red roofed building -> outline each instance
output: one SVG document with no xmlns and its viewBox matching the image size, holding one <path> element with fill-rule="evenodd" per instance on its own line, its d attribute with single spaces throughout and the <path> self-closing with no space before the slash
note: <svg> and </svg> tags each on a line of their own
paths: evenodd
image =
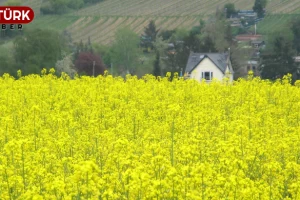
<svg viewBox="0 0 300 200">
<path fill-rule="evenodd" d="M 262 39 L 262 35 L 238 35 L 234 38 L 238 41 L 247 41 L 260 40 Z"/>
</svg>

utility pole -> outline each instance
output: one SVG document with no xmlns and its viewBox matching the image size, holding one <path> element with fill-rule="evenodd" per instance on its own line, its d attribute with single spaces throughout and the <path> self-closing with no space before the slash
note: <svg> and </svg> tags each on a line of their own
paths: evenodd
<svg viewBox="0 0 300 200">
<path fill-rule="evenodd" d="M 94 78 L 95 70 L 95 61 L 93 61 L 93 76 Z"/>
</svg>

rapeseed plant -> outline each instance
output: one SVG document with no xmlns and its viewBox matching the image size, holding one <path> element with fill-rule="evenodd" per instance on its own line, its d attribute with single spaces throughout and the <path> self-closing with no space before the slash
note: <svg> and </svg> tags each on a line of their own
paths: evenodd
<svg viewBox="0 0 300 200">
<path fill-rule="evenodd" d="M 140 79 L 135 76 L 113 77 L 107 73 L 95 78 L 75 75 L 73 80 L 64 72 L 59 78 L 54 75 L 55 71 L 43 69 L 40 75 L 23 76 L 19 70 L 17 80 L 5 73 L 0 79 L 0 199 L 228 199 L 300 199 L 300 90 L 298 81 L 293 87 L 290 83 L 292 78 L 288 76 L 273 83 L 249 75 L 248 79 L 240 79 L 231 85 L 228 80 L 220 81 L 215 80 L 210 84 L 180 79 L 177 73 L 170 82 L 171 73 L 164 78 L 147 75 Z"/>
</svg>

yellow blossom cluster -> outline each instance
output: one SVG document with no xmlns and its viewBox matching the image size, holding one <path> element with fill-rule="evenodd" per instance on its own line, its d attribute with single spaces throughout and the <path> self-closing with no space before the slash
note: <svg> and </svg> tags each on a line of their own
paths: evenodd
<svg viewBox="0 0 300 200">
<path fill-rule="evenodd" d="M 241 79 L 233 83 L 213 81 L 210 85 L 192 80 L 177 79 L 170 82 L 168 77 L 157 79 L 149 74 L 140 79 L 128 75 L 125 79 L 108 75 L 96 77 L 77 77 L 70 79 L 65 73 L 60 77 L 54 76 L 54 69 L 48 73 L 44 70 L 41 75 L 22 76 L 19 70 L 17 80 L 5 73 L 0 80 L 0 199 L 137 199 L 208 199 L 212 200 L 227 199 L 300 199 L 300 91 L 299 82 L 292 86 L 288 76 L 274 83 L 256 78 Z"/>
</svg>

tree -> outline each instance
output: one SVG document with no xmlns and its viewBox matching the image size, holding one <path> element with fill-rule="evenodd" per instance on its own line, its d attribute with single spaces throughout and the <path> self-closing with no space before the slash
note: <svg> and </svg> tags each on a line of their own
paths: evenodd
<svg viewBox="0 0 300 200">
<path fill-rule="evenodd" d="M 112 59 L 113 63 L 125 69 L 120 69 L 121 74 L 122 73 L 129 73 L 133 74 L 135 72 L 136 66 L 138 60 L 139 52 L 138 46 L 139 42 L 139 38 L 137 34 L 128 28 L 126 27 L 118 30 L 115 35 L 115 40 L 113 44 L 112 45 Z"/>
<path fill-rule="evenodd" d="M 84 5 L 84 1 L 82 0 L 72 0 L 68 3 L 68 7 L 73 9 L 77 10 L 83 7 Z"/>
<path fill-rule="evenodd" d="M 104 45 L 94 44 L 93 47 L 94 51 L 96 55 L 101 55 L 101 57 L 103 61 L 106 66 L 110 66 L 112 62 L 112 58 L 111 60 L 112 55 L 111 51 L 111 47 Z"/>
<path fill-rule="evenodd" d="M 0 46 L 0 76 L 2 76 L 4 72 L 5 73 L 9 73 L 11 75 L 16 75 L 18 69 L 17 68 L 16 64 L 12 55 L 12 53 L 9 49 L 2 46 Z"/>
<path fill-rule="evenodd" d="M 153 75 L 156 76 L 161 76 L 161 72 L 160 59 L 160 54 L 157 50 L 156 54 L 156 58 L 154 62 Z"/>
<path fill-rule="evenodd" d="M 190 31 L 191 34 L 194 35 L 198 35 L 203 33 L 203 28 L 204 30 L 206 23 L 205 25 L 205 21 L 201 19 L 199 25 L 200 26 L 194 26 Z"/>
<path fill-rule="evenodd" d="M 159 36 L 163 38 L 163 40 L 169 40 L 171 37 L 176 31 L 177 30 L 162 30 L 161 32 L 160 30 Z"/>
<path fill-rule="evenodd" d="M 212 40 L 214 42 L 210 44 L 215 44 L 215 49 L 220 52 L 228 51 L 227 50 L 230 45 L 230 42 L 227 41 L 230 40 L 229 30 L 228 25 L 230 24 L 226 21 L 225 17 L 219 14 L 219 16 L 214 18 L 211 18 L 210 21 L 205 27 L 202 38 L 205 37 L 209 36 Z"/>
<path fill-rule="evenodd" d="M 70 1 L 71 0 L 50 0 L 50 3 L 53 9 L 56 14 L 63 14 L 67 12 Z"/>
<path fill-rule="evenodd" d="M 78 57 L 76 61 L 75 62 L 75 68 L 79 74 L 82 74 L 90 76 L 94 76 L 103 75 L 106 68 L 103 63 L 101 57 L 91 53 L 92 52 L 80 52 Z"/>
<path fill-rule="evenodd" d="M 14 54 L 16 62 L 20 66 L 23 73 L 24 74 L 36 73 L 40 73 L 41 69 L 45 68 L 49 69 L 55 66 L 56 61 L 62 59 L 62 52 L 65 48 L 65 44 L 61 35 L 53 31 L 47 30 L 34 29 L 26 32 L 24 36 L 20 36 L 15 39 L 14 44 L 15 50 Z"/>
<path fill-rule="evenodd" d="M 21 2 L 18 0 L 10 0 L 6 2 L 5 5 L 8 6 L 21 6 Z"/>
<path fill-rule="evenodd" d="M 264 15 L 264 10 L 267 4 L 267 0 L 255 0 L 255 3 L 253 7 L 253 11 L 257 12 L 259 18 L 263 17 Z"/>
<path fill-rule="evenodd" d="M 291 25 L 291 29 L 293 33 L 293 45 L 297 52 L 298 54 L 300 51 L 300 20 L 297 18 L 293 20 Z"/>
<path fill-rule="evenodd" d="M 146 28 L 145 26 L 144 35 L 145 38 L 143 42 L 144 45 L 148 50 L 149 46 L 152 50 L 153 48 L 153 42 L 157 41 L 156 40 L 157 35 L 159 30 L 156 29 L 155 21 L 151 20 L 148 25 Z"/>
<path fill-rule="evenodd" d="M 281 78 L 288 73 L 295 74 L 297 70 L 297 66 L 295 64 L 293 57 L 294 52 L 291 48 L 291 44 L 290 43 L 287 39 L 282 36 L 277 36 L 274 41 L 273 47 L 273 51 L 264 52 L 262 55 L 261 74 L 262 78 L 274 80 L 278 78 Z"/>
<path fill-rule="evenodd" d="M 233 15 L 235 15 L 237 12 L 235 8 L 235 4 L 233 3 L 228 3 L 224 5 L 224 9 L 226 10 L 226 17 L 229 18 Z"/>
<path fill-rule="evenodd" d="M 202 53 L 203 52 L 217 52 L 217 50 L 215 46 L 215 44 L 211 37 L 208 35 L 204 37 L 202 43 L 200 47 Z"/>
<path fill-rule="evenodd" d="M 61 75 L 62 72 L 64 72 L 70 76 L 70 77 L 74 77 L 74 76 L 76 72 L 75 68 L 74 70 L 74 65 L 72 61 L 73 61 L 72 56 L 72 54 L 68 55 L 65 55 L 62 60 L 57 61 L 55 65 L 55 68 L 58 75 Z"/>
<path fill-rule="evenodd" d="M 148 25 L 145 29 L 144 31 L 145 35 L 151 38 L 151 42 L 155 42 L 157 34 L 158 34 L 159 30 L 157 30 L 154 20 L 151 20 Z"/>
</svg>

